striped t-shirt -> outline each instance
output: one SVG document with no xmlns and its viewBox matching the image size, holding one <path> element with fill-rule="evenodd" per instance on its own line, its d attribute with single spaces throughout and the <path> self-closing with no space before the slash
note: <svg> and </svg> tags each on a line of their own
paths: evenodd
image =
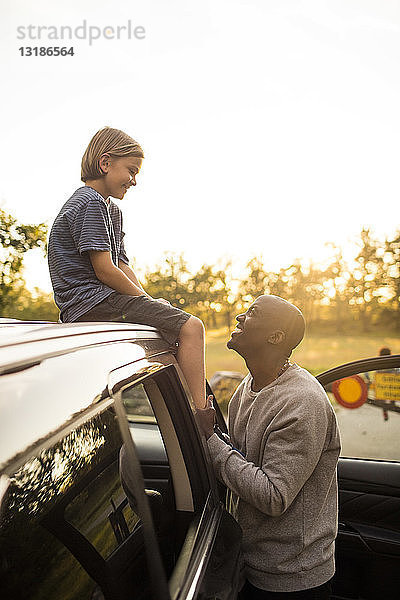
<svg viewBox="0 0 400 600">
<path fill-rule="evenodd" d="M 110 200 L 108 204 L 99 193 L 89 186 L 82 186 L 76 190 L 63 206 L 55 220 L 50 233 L 48 248 L 48 260 L 55 301 L 60 310 L 60 317 L 63 322 L 73 322 L 115 291 L 103 283 L 97 278 L 88 254 L 88 250 L 110 251 L 113 263 L 117 266 L 119 260 L 129 264 L 125 251 L 123 241 L 124 236 L 121 210 Z"/>
</svg>

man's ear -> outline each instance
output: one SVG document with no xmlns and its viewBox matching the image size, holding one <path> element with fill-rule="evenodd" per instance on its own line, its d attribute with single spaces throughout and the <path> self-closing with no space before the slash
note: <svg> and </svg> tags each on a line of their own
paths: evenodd
<svg viewBox="0 0 400 600">
<path fill-rule="evenodd" d="M 99 162 L 99 167 L 101 171 L 105 174 L 108 172 L 111 162 L 111 158 L 109 154 L 105 153 L 100 157 Z"/>
<path fill-rule="evenodd" d="M 286 337 L 286 333 L 281 330 L 277 330 L 271 334 L 270 335 L 267 339 L 268 342 L 272 344 L 276 345 L 280 344 L 285 341 Z"/>
</svg>

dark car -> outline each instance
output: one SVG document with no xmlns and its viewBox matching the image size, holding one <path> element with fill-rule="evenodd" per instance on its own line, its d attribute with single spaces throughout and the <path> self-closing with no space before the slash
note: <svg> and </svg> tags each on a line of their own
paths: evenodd
<svg viewBox="0 0 400 600">
<path fill-rule="evenodd" d="M 175 359 L 174 352 L 153 328 L 137 325 L 108 323 L 71 325 L 3 322 L 0 327 L 0 597 L 7 599 L 77 599 L 162 599 L 235 600 L 240 582 L 240 528 L 227 510 L 227 491 L 214 477 L 204 438 L 197 428 L 187 387 Z M 337 547 L 336 598 L 390 599 L 399 597 L 400 537 L 400 457 L 398 435 L 396 448 L 389 447 L 390 456 L 342 457 L 339 464 L 340 526 Z M 382 421 L 381 412 L 389 413 L 389 423 L 400 431 L 397 399 L 377 399 L 374 374 L 383 370 L 391 373 L 400 366 L 400 356 L 386 356 L 353 363 L 319 376 L 333 398 L 332 384 L 368 372 L 367 397 L 359 410 L 373 410 L 372 423 Z M 225 421 L 219 412 L 219 427 L 225 431 Z M 358 412 L 340 408 L 344 415 Z M 369 439 L 366 451 L 374 452 Z"/>
</svg>

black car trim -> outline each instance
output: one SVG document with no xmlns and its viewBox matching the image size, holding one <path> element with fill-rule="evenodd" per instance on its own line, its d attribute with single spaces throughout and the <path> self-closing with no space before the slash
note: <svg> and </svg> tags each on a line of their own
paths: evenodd
<svg viewBox="0 0 400 600">
<path fill-rule="evenodd" d="M 216 412 L 216 419 L 219 426 L 223 433 L 227 434 L 228 436 L 228 431 L 227 426 L 220 407 L 218 403 L 218 399 L 216 398 L 215 398 L 214 393 L 208 381 L 206 381 L 206 392 L 207 396 L 209 395 L 213 395 L 214 397 L 216 401 L 214 404 L 214 408 Z"/>
<path fill-rule="evenodd" d="M 144 368 L 139 370 L 139 372 L 133 372 L 123 379 L 119 379 L 119 374 L 121 370 L 133 366 L 144 358 L 142 358 L 137 360 L 121 365 L 110 371 L 108 379 L 108 386 L 109 394 L 112 395 L 124 390 L 127 386 L 135 385 L 147 379 L 147 377 L 168 368 L 170 366 L 157 362 L 151 362 Z M 160 356 L 165 353 L 161 353 L 147 358 L 147 360 L 152 360 Z M 114 382 L 110 381 L 113 377 L 115 373 L 118 377 L 117 381 Z"/>
<path fill-rule="evenodd" d="M 0 370 L 0 376 L 13 374 L 32 368 L 41 364 L 41 360 L 37 360 L 35 361 L 29 362 L 25 364 L 21 364 L 4 370 Z"/>
<path fill-rule="evenodd" d="M 171 600 L 178 600 L 181 596 L 186 600 L 190 600 L 194 597 L 201 583 L 211 555 L 211 549 L 218 531 L 218 526 L 222 516 L 222 507 L 219 503 L 215 505 L 211 491 L 210 491 L 201 514 L 197 514 L 190 524 L 184 543 L 169 584 L 171 596 Z M 181 572 L 186 573 L 185 579 L 182 579 Z"/>
<path fill-rule="evenodd" d="M 62 513 L 56 512 L 47 514 L 41 521 L 42 526 L 55 536 L 72 554 L 78 561 L 93 580 L 103 588 L 107 586 L 107 575 L 104 567 L 105 561 L 94 547 L 85 537 L 80 531 L 63 518 Z"/>
<path fill-rule="evenodd" d="M 400 366 L 400 355 L 387 355 L 383 356 L 373 357 L 359 360 L 344 364 L 324 372 L 316 377 L 319 382 L 324 386 L 338 379 L 350 376 L 357 373 L 372 371 L 380 369 L 388 369 L 395 368 Z"/>
<path fill-rule="evenodd" d="M 160 551 L 154 527 L 153 519 L 148 499 L 146 495 L 144 482 L 140 462 L 137 455 L 136 448 L 130 432 L 128 423 L 120 392 L 115 395 L 115 407 L 118 418 L 121 433 L 132 471 L 132 475 L 135 479 L 138 485 L 135 489 L 135 499 L 137 503 L 138 512 L 143 524 L 143 532 L 147 559 L 149 570 L 151 574 L 151 585 L 155 599 L 164 600 L 170 600 L 170 596 Z"/>
<path fill-rule="evenodd" d="M 367 491 L 373 493 L 382 493 L 396 497 L 400 497 L 400 463 L 395 461 L 384 461 L 360 459 L 354 458 L 340 457 L 338 465 L 338 475 L 341 489 L 357 491 Z M 393 484 L 397 481 L 398 485 Z"/>
<path fill-rule="evenodd" d="M 181 448 L 188 473 L 193 496 L 195 510 L 203 507 L 209 492 L 210 488 L 217 494 L 215 478 L 210 465 L 206 458 L 200 434 L 191 408 L 186 399 L 185 393 L 175 365 L 171 364 L 154 375 L 154 379 L 159 388 L 172 419 L 181 444 Z M 182 398 L 181 402 L 176 399 Z"/>
</svg>

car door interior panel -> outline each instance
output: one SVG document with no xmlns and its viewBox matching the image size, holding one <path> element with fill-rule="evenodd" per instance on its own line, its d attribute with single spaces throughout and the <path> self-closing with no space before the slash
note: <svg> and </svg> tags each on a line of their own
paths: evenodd
<svg viewBox="0 0 400 600">
<path fill-rule="evenodd" d="M 365 388 L 364 405 L 350 410 L 336 407 L 342 439 L 342 454 L 338 464 L 339 502 L 339 525 L 336 546 L 336 572 L 334 580 L 334 599 L 395 600 L 400 599 L 400 462 L 396 460 L 384 460 L 385 452 L 390 456 L 396 456 L 396 450 L 391 439 L 400 440 L 399 416 L 396 412 L 397 406 L 393 400 L 379 401 L 375 373 L 397 373 L 400 365 L 400 356 L 385 356 L 347 364 L 319 376 L 332 400 L 332 382 L 350 381 L 349 390 L 359 385 Z M 389 424 L 391 429 L 386 425 L 388 417 L 381 408 L 389 409 Z M 352 457 L 351 453 L 356 448 L 359 457 Z M 360 440 L 359 447 L 355 447 L 355 438 Z M 353 401 L 350 394 L 346 399 L 349 403 Z M 374 452 L 380 457 L 374 459 Z"/>
</svg>

